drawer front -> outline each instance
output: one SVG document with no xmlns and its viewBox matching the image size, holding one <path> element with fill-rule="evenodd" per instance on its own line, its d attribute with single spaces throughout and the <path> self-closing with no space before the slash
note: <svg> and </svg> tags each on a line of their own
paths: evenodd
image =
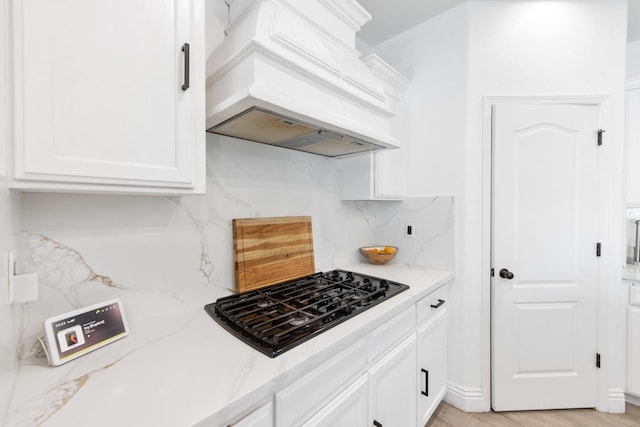
<svg viewBox="0 0 640 427">
<path fill-rule="evenodd" d="M 367 335 L 367 352 L 369 357 L 369 361 L 372 362 L 376 360 L 404 338 L 415 329 L 415 306 L 410 307 Z"/>
<path fill-rule="evenodd" d="M 447 285 L 445 284 L 421 299 L 416 303 L 417 317 L 417 325 L 420 325 L 431 318 L 440 311 L 442 310 L 447 303 Z"/>
<path fill-rule="evenodd" d="M 303 425 L 302 427 L 354 427 L 367 425 L 368 409 L 368 385 L 367 376 L 363 375 Z"/>
<path fill-rule="evenodd" d="M 281 427 L 299 425 L 332 399 L 356 378 L 364 373 L 367 365 L 365 340 L 362 339 L 350 347 L 282 390 L 275 395 L 276 415 L 276 426 Z"/>
<path fill-rule="evenodd" d="M 271 400 L 267 403 L 252 412 L 237 422 L 230 425 L 232 427 L 273 427 L 273 406 Z"/>
</svg>

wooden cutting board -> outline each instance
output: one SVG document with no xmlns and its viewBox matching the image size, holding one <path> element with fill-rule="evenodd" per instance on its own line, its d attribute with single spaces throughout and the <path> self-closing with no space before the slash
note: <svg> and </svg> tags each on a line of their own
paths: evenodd
<svg viewBox="0 0 640 427">
<path fill-rule="evenodd" d="M 308 275 L 315 273 L 311 217 L 307 216 L 256 218 L 244 219 L 233 219 L 233 226 L 234 255 L 236 278 L 236 293 L 258 288 Z"/>
</svg>

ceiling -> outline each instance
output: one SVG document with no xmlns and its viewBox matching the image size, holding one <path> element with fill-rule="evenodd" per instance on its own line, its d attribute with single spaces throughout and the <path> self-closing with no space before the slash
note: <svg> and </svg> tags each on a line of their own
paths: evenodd
<svg viewBox="0 0 640 427">
<path fill-rule="evenodd" d="M 402 0 L 398 1 L 380 0 L 358 0 L 361 5 L 372 15 L 373 19 L 362 27 L 358 35 L 366 44 L 372 47 L 411 28 L 424 21 L 467 0 Z M 640 40 L 640 0 L 629 0 L 628 42 Z"/>
</svg>

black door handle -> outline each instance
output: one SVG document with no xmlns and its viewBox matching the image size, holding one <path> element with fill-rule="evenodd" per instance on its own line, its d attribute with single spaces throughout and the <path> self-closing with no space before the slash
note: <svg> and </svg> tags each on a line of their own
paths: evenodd
<svg viewBox="0 0 640 427">
<path fill-rule="evenodd" d="M 376 427 L 383 427 L 383 425 L 379 422 L 375 420 L 374 419 L 373 424 Z"/>
<path fill-rule="evenodd" d="M 429 305 L 433 308 L 437 308 L 436 309 L 443 305 L 445 302 L 445 300 L 439 299 L 438 300 L 437 304 L 433 304 Z"/>
<path fill-rule="evenodd" d="M 421 369 L 421 370 L 425 375 L 425 388 L 422 392 L 421 390 L 421 394 L 428 397 L 429 395 L 429 371 L 424 369 Z"/>
<path fill-rule="evenodd" d="M 507 269 L 504 268 L 500 270 L 499 275 L 500 277 L 508 280 L 512 280 L 514 278 L 514 274 Z"/>
<path fill-rule="evenodd" d="M 184 52 L 184 82 L 181 88 L 184 92 L 185 91 L 189 88 L 189 70 L 190 56 L 189 43 L 184 43 L 181 50 Z"/>
</svg>

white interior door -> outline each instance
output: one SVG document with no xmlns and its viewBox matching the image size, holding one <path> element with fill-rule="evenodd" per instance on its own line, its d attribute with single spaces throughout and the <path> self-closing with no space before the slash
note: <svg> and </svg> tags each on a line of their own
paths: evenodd
<svg viewBox="0 0 640 427">
<path fill-rule="evenodd" d="M 596 407 L 597 306 L 599 178 L 597 134 L 599 113 L 597 106 L 559 104 L 553 105 L 521 105 L 495 105 L 493 111 L 493 160 L 492 277 L 492 406 L 495 411 L 591 407 Z"/>
</svg>

